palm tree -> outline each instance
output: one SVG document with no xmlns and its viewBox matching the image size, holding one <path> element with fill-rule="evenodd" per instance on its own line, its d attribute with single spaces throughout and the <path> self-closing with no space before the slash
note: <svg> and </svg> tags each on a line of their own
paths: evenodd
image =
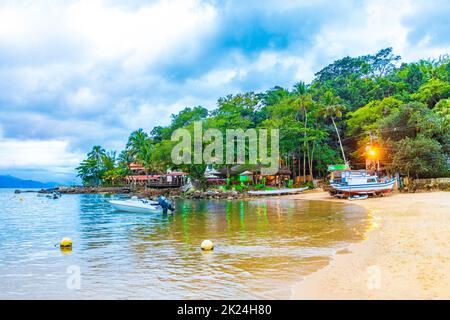
<svg viewBox="0 0 450 320">
<path fill-rule="evenodd" d="M 116 152 L 114 151 L 110 152 L 105 152 L 102 156 L 101 158 L 103 167 L 106 170 L 111 170 L 115 168 L 116 164 Z"/>
<path fill-rule="evenodd" d="M 326 117 L 330 117 L 332 121 L 334 127 L 337 134 L 343 158 L 345 164 L 347 164 L 347 159 L 346 159 L 339 131 L 336 125 L 334 118 L 338 116 L 338 118 L 342 116 L 345 109 L 345 106 L 339 103 L 340 101 L 339 97 L 334 96 L 330 91 L 327 91 L 322 97 L 321 101 L 323 106 L 322 110 L 322 114 Z"/>
<path fill-rule="evenodd" d="M 147 177 L 151 173 L 159 172 L 163 171 L 162 164 L 160 161 L 156 160 L 154 154 L 155 150 L 155 146 L 150 139 L 147 139 L 138 151 L 135 156 L 135 160 L 139 162 L 144 167 Z"/>
<path fill-rule="evenodd" d="M 126 149 L 129 151 L 129 155 L 132 157 L 136 157 L 138 153 L 142 150 L 149 139 L 150 139 L 147 133 L 142 129 L 139 129 L 133 132 L 132 132 L 128 139 L 128 141 L 126 145 Z"/>
<path fill-rule="evenodd" d="M 307 109 L 313 101 L 311 95 L 307 93 L 308 89 L 304 82 L 299 82 L 295 87 L 294 91 L 299 97 L 295 101 L 295 102 L 303 113 L 304 124 L 303 159 L 303 179 L 306 183 L 306 156 L 309 146 L 307 142 L 307 134 L 308 116 Z"/>
<path fill-rule="evenodd" d="M 152 146 L 147 139 L 146 141 L 140 148 L 135 156 L 138 161 L 143 165 L 147 176 L 150 173 L 148 172 L 152 170 Z"/>
<path fill-rule="evenodd" d="M 102 158 L 106 153 L 105 148 L 104 150 L 101 146 L 97 145 L 98 146 L 94 146 L 90 152 L 88 154 L 88 158 L 93 159 L 94 159 L 99 162 L 103 159 Z"/>
<path fill-rule="evenodd" d="M 94 146 L 91 151 L 87 154 L 87 158 L 81 162 L 80 166 L 75 169 L 78 171 L 78 175 L 83 181 L 83 183 L 87 184 L 100 185 L 102 175 L 104 171 L 104 165 L 103 160 L 106 155 L 106 151 L 100 146 Z"/>
<path fill-rule="evenodd" d="M 96 164 L 95 160 L 91 159 L 84 159 L 76 169 L 78 173 L 77 176 L 81 178 L 83 182 L 83 184 L 92 184 L 95 179 L 95 168 L 97 164 Z"/>
<path fill-rule="evenodd" d="M 133 162 L 133 158 L 128 150 L 125 149 L 120 152 L 117 158 L 118 166 L 124 168 L 128 168 L 128 165 Z"/>
</svg>

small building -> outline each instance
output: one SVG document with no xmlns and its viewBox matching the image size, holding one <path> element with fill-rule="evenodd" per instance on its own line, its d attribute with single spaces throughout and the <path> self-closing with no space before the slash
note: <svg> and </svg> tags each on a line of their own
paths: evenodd
<svg viewBox="0 0 450 320">
<path fill-rule="evenodd" d="M 188 174 L 184 172 L 170 172 L 165 174 L 159 175 L 149 175 L 148 180 L 147 186 L 154 188 L 178 188 L 183 186 L 187 183 Z"/>
<path fill-rule="evenodd" d="M 145 187 L 147 184 L 148 180 L 148 176 L 146 175 L 129 175 L 125 177 L 125 181 L 127 185 L 135 187 L 140 186 Z"/>
<path fill-rule="evenodd" d="M 289 168 L 287 167 L 280 167 L 276 173 L 272 175 L 263 175 L 262 173 L 258 173 L 256 177 L 256 181 L 261 181 L 261 180 L 265 181 L 265 185 L 270 186 L 287 186 L 288 183 L 291 178 L 291 172 Z"/>
<path fill-rule="evenodd" d="M 239 165 L 236 165 L 230 168 L 223 167 L 219 171 L 222 177 L 226 177 L 227 175 L 234 176 L 236 182 L 253 183 L 255 184 L 263 182 L 267 185 L 272 186 L 281 186 L 287 184 L 291 177 L 291 172 L 289 168 L 285 167 L 280 167 L 276 173 L 272 175 L 262 174 L 261 170 L 259 165 L 254 165 L 243 164 Z"/>
<path fill-rule="evenodd" d="M 219 171 L 215 170 L 211 164 L 210 164 L 206 167 L 205 171 L 204 176 L 207 181 L 208 185 L 225 185 L 227 181 L 224 175 Z"/>
<path fill-rule="evenodd" d="M 133 162 L 128 165 L 129 170 L 132 176 L 133 175 L 135 176 L 140 175 L 146 175 L 146 171 L 144 166 L 141 164 Z"/>
<path fill-rule="evenodd" d="M 145 168 L 142 164 L 134 162 L 133 162 L 128 165 L 128 167 L 130 174 L 124 178 L 127 185 L 135 187 L 142 186 L 140 187 L 145 187 L 147 183 L 148 179 Z"/>
<path fill-rule="evenodd" d="M 175 188 L 183 186 L 187 180 L 187 173 L 181 172 L 169 172 L 165 174 L 147 174 L 144 166 L 138 163 L 130 163 L 128 167 L 129 167 L 130 175 L 126 176 L 125 179 L 127 185 L 135 187 L 167 188 Z"/>
</svg>

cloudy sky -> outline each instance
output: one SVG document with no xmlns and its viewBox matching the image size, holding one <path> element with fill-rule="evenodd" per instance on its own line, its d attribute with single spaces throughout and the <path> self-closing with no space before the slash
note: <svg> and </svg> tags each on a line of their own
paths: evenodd
<svg viewBox="0 0 450 320">
<path fill-rule="evenodd" d="M 368 54 L 390 46 L 407 61 L 438 56 L 450 52 L 450 2 L 423 0 L 329 1 L 293 0 L 259 1 L 179 0 L 172 1 L 84 0 L 38 1 L 0 0 L 0 173 L 47 181 L 67 182 L 75 179 L 74 168 L 93 144 L 100 144 L 108 149 L 122 149 L 130 132 L 138 127 L 149 131 L 154 125 L 167 125 L 171 113 L 175 113 L 185 107 L 200 105 L 213 109 L 218 97 L 243 91 L 264 91 L 275 85 L 290 87 L 300 80 L 309 82 L 317 70 L 343 56 Z"/>
</svg>

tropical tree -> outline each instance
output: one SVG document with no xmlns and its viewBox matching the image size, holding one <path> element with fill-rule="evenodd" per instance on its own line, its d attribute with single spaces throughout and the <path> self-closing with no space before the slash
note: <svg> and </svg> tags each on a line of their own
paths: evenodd
<svg viewBox="0 0 450 320">
<path fill-rule="evenodd" d="M 316 73 L 315 79 L 309 85 L 299 81 L 291 90 L 276 85 L 263 93 L 243 92 L 219 98 L 215 109 L 210 111 L 202 106 L 185 108 L 172 116 L 169 126 L 157 126 L 148 133 L 141 129 L 132 132 L 124 149 L 117 158 L 114 153 L 109 153 L 99 146 L 94 147 L 77 169 L 83 183 L 91 185 L 107 184 L 116 185 L 127 172 L 130 162 L 141 162 L 147 173 L 163 171 L 168 168 L 186 170 L 195 179 L 202 180 L 205 165 L 174 165 L 170 156 L 175 142 L 170 140 L 172 133 L 179 128 L 185 128 L 192 132 L 194 121 L 202 121 L 203 130 L 216 127 L 225 135 L 226 129 L 275 128 L 280 129 L 280 156 L 286 167 L 292 165 L 293 176 L 302 171 L 305 177 L 308 169 L 310 174 L 324 176 L 328 164 L 340 161 L 349 162 L 346 154 L 350 155 L 352 160 L 361 157 L 361 150 L 370 142 L 376 141 L 384 152 L 383 159 L 394 160 L 393 167 L 412 176 L 432 176 L 428 168 L 441 166 L 443 157 L 449 158 L 450 150 L 450 60 L 447 54 L 436 60 L 422 60 L 397 66 L 400 57 L 394 54 L 392 48 L 385 48 L 375 53 L 356 57 L 345 57 L 335 61 Z M 436 162 L 418 150 L 422 145 L 430 153 L 435 152 L 440 160 Z M 410 151 L 415 156 L 406 156 Z"/>
<path fill-rule="evenodd" d="M 103 160 L 106 155 L 106 151 L 100 146 L 94 146 L 91 151 L 87 155 L 87 159 L 83 160 L 80 164 L 76 169 L 78 173 L 77 175 L 82 179 L 84 185 L 93 185 L 97 186 L 101 184 L 101 179 L 104 172 L 104 165 Z"/>
<path fill-rule="evenodd" d="M 131 133 L 128 139 L 128 141 L 126 145 L 126 149 L 131 157 L 135 160 L 137 160 L 136 158 L 138 154 L 144 147 L 148 142 L 149 140 L 149 135 L 141 128 Z"/>
<path fill-rule="evenodd" d="M 340 103 L 340 98 L 335 96 L 328 90 L 322 97 L 321 101 L 322 107 L 321 111 L 323 116 L 331 118 L 333 125 L 337 135 L 342 154 L 343 159 L 345 164 L 347 164 L 347 161 L 341 139 L 340 134 L 335 121 L 335 118 L 339 118 L 343 116 L 343 111 L 346 109 L 345 106 Z"/>
<path fill-rule="evenodd" d="M 401 140 L 394 144 L 395 148 L 394 149 L 395 151 L 392 157 L 391 169 L 400 172 L 404 173 L 409 177 L 419 178 L 424 176 L 424 178 L 446 176 L 448 175 L 447 158 L 443 152 L 442 147 L 437 141 L 425 136 L 420 136 L 416 138 L 406 138 Z"/>
<path fill-rule="evenodd" d="M 127 170 L 123 167 L 118 166 L 112 169 L 108 170 L 105 171 L 102 176 L 102 180 L 108 184 L 114 187 L 117 183 L 122 181 L 123 179 L 127 174 Z"/>
<path fill-rule="evenodd" d="M 450 98 L 446 99 L 444 99 L 439 101 L 435 106 L 432 111 L 437 117 L 442 127 L 443 133 L 449 133 L 450 129 Z"/>
<path fill-rule="evenodd" d="M 164 171 L 164 164 L 160 161 L 158 161 L 154 154 L 156 149 L 155 145 L 148 139 L 141 147 L 136 155 L 136 159 L 139 163 L 143 165 L 147 176 L 151 173 L 159 173 Z"/>
<path fill-rule="evenodd" d="M 450 97 L 450 83 L 439 79 L 432 78 L 421 86 L 416 93 L 412 95 L 412 99 L 418 101 L 425 103 L 431 108 L 441 99 L 445 99 Z"/>
<path fill-rule="evenodd" d="M 304 82 L 299 82 L 295 87 L 295 92 L 298 96 L 295 102 L 298 106 L 303 114 L 304 129 L 303 130 L 303 178 L 306 183 L 306 154 L 308 154 L 309 159 L 308 163 L 311 163 L 310 168 L 310 174 L 312 177 L 312 167 L 311 154 L 309 149 L 309 145 L 307 137 L 308 129 L 307 131 L 308 123 L 308 109 L 312 106 L 313 102 L 312 96 L 308 93 L 308 89 Z"/>
<path fill-rule="evenodd" d="M 399 100 L 393 97 L 389 97 L 382 100 L 376 100 L 369 102 L 369 103 L 353 112 L 349 112 L 347 115 L 348 116 L 347 125 L 347 134 L 350 136 L 354 136 L 363 134 L 372 131 L 376 130 L 378 122 L 382 119 L 397 111 L 403 103 Z"/>
</svg>

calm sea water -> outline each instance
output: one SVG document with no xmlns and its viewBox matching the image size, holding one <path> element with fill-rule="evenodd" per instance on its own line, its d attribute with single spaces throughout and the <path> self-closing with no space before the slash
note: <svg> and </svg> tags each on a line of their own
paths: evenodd
<svg viewBox="0 0 450 320">
<path fill-rule="evenodd" d="M 59 299 L 194 299 L 289 298 L 291 286 L 304 276 L 326 265 L 338 249 L 361 239 L 368 224 L 366 212 L 359 207 L 327 202 L 290 200 L 274 198 L 245 201 L 236 200 L 176 201 L 177 210 L 173 215 L 128 213 L 114 211 L 107 201 L 121 196 L 85 195 L 64 195 L 58 200 L 41 198 L 32 193 L 16 195 L 10 189 L 0 189 L 0 299 L 54 298 Z M 57 245 L 63 237 L 72 237 L 74 245 L 71 252 L 61 251 Z M 202 252 L 199 247 L 203 239 L 212 239 L 217 246 L 213 252 Z M 80 282 L 75 276 L 80 270 Z"/>
</svg>

